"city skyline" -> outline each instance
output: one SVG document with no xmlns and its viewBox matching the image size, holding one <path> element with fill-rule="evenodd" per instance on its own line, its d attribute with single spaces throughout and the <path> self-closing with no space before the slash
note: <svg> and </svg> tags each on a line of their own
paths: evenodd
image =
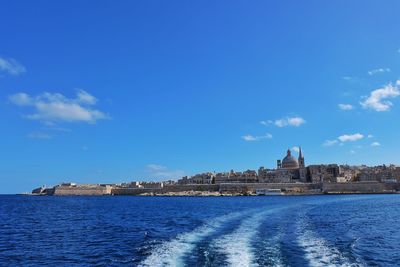
<svg viewBox="0 0 400 267">
<path fill-rule="evenodd" d="M 72 180 L 82 183 L 119 183 L 131 178 L 169 179 L 210 171 L 258 169 L 261 165 L 271 169 L 288 148 L 294 150 L 301 146 L 309 164 L 327 164 L 331 163 L 357 165 L 399 164 L 398 117 L 400 113 L 400 40 L 396 12 L 400 6 L 396 1 L 388 1 L 386 5 L 371 1 L 366 1 L 303 4 L 292 1 L 273 3 L 257 1 L 248 6 L 240 2 L 224 3 L 188 3 L 177 1 L 166 5 L 161 2 L 136 3 L 130 2 L 109 3 L 100 1 L 95 4 L 87 2 L 48 3 L 39 7 L 29 1 L 21 3 L 0 3 L 4 14 L 0 19 L 1 25 L 14 25 L 0 29 L 4 39 L 0 46 L 0 119 L 4 126 L 0 132 L 2 148 L 0 154 L 0 194 L 28 191 L 38 184 L 52 184 Z"/>
</svg>

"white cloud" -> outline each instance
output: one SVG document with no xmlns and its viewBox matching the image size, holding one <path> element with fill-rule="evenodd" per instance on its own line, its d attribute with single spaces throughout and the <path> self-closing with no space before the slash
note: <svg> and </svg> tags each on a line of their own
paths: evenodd
<svg viewBox="0 0 400 267">
<path fill-rule="evenodd" d="M 292 149 L 294 151 L 298 153 L 299 153 L 300 149 L 298 146 L 293 146 Z"/>
<path fill-rule="evenodd" d="M 371 146 L 376 147 L 382 145 L 378 142 L 375 142 L 371 143 Z"/>
<path fill-rule="evenodd" d="M 372 91 L 368 97 L 364 97 L 364 100 L 360 102 L 361 106 L 366 109 L 372 109 L 379 112 L 384 111 L 389 111 L 393 103 L 387 100 L 386 99 L 398 97 L 400 94 L 399 88 L 400 84 L 400 80 L 398 80 L 395 85 L 389 84 L 385 86 L 382 88 Z"/>
<path fill-rule="evenodd" d="M 257 139 L 258 138 L 252 135 L 244 135 L 246 136 L 242 136 L 242 139 L 246 141 L 256 141 Z"/>
<path fill-rule="evenodd" d="M 350 150 L 349 153 L 351 154 L 355 154 L 357 152 L 354 150 Z"/>
<path fill-rule="evenodd" d="M 348 81 L 355 79 L 357 77 L 347 76 L 343 76 L 342 79 Z"/>
<path fill-rule="evenodd" d="M 52 137 L 51 135 L 41 132 L 34 132 L 27 135 L 28 138 L 37 139 L 51 139 Z"/>
<path fill-rule="evenodd" d="M 368 73 L 370 76 L 380 73 L 391 72 L 390 68 L 377 68 L 379 69 L 375 69 L 368 71 Z"/>
<path fill-rule="evenodd" d="M 339 146 L 343 146 L 345 142 L 352 142 L 360 140 L 364 138 L 364 135 L 359 133 L 354 133 L 356 134 L 345 134 L 340 136 L 336 139 L 330 140 L 326 140 L 323 144 L 323 146 L 332 146 L 338 144 Z M 357 146 L 357 148 L 361 148 L 361 146 Z"/>
<path fill-rule="evenodd" d="M 98 110 L 91 107 L 96 104 L 97 100 L 96 98 L 85 91 L 81 90 L 77 90 L 76 98 L 68 98 L 59 93 L 50 93 L 46 92 L 36 96 L 31 96 L 25 93 L 19 93 L 9 96 L 10 101 L 16 105 L 21 106 L 30 107 L 34 109 L 33 113 L 25 116 L 30 119 L 42 121 L 46 123 L 54 125 L 57 122 L 82 122 L 93 123 L 98 120 L 107 118 L 109 116 Z"/>
<path fill-rule="evenodd" d="M 13 95 L 12 95 L 9 97 L 10 101 L 17 105 L 22 106 L 30 105 L 33 103 L 33 99 L 27 94 L 25 93 L 18 93 Z"/>
<path fill-rule="evenodd" d="M 97 103 L 97 98 L 96 98 L 85 91 L 80 89 L 77 92 L 77 101 L 83 104 L 94 105 Z"/>
<path fill-rule="evenodd" d="M 370 134 L 366 137 L 371 138 L 375 137 L 371 134 Z"/>
<path fill-rule="evenodd" d="M 338 141 L 336 140 L 326 140 L 323 145 L 324 146 L 332 146 L 338 143 Z"/>
<path fill-rule="evenodd" d="M 170 179 L 178 179 L 184 176 L 184 171 L 180 170 L 170 170 L 166 167 L 161 165 L 155 164 L 150 164 L 146 166 L 146 171 L 151 177 L 149 178 L 156 178 L 169 180 Z"/>
<path fill-rule="evenodd" d="M 349 111 L 347 110 L 351 110 L 355 108 L 350 104 L 338 104 L 339 109 Z"/>
<path fill-rule="evenodd" d="M 266 134 L 262 136 L 258 136 L 248 135 L 242 136 L 242 138 L 243 140 L 251 142 L 252 141 L 259 141 L 265 139 L 270 139 L 274 136 L 271 135 L 273 134 L 267 133 Z"/>
<path fill-rule="evenodd" d="M 26 68 L 15 60 L 16 59 L 9 58 L 11 59 L 7 59 L 0 57 L 0 71 L 5 72 L 12 75 L 18 75 L 25 72 L 26 70 Z"/>
<path fill-rule="evenodd" d="M 356 141 L 362 139 L 364 136 L 362 134 L 358 133 L 354 134 L 348 135 L 347 134 L 339 136 L 338 138 L 341 142 Z"/>
<path fill-rule="evenodd" d="M 275 120 L 274 124 L 278 127 L 284 127 L 289 126 L 298 127 L 307 122 L 301 117 L 297 116 L 293 117 L 288 117 L 277 120 Z"/>
<path fill-rule="evenodd" d="M 260 124 L 264 125 L 268 125 L 273 123 L 273 121 L 272 120 L 269 120 L 265 121 L 260 121 Z"/>
</svg>

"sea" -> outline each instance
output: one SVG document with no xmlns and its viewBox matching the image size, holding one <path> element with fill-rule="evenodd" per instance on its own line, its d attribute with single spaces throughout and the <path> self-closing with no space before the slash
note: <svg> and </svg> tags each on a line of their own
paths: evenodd
<svg viewBox="0 0 400 267">
<path fill-rule="evenodd" d="M 72 197 L 42 196 L 44 197 L 1 195 L 0 200 L 0 266 L 400 266 L 400 195 L 330 195 L 308 196 L 208 197 L 140 197 L 128 196 Z"/>
</svg>

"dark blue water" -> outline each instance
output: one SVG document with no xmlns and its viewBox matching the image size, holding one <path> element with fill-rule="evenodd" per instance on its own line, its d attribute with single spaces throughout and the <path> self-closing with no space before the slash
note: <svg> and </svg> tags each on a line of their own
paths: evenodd
<svg viewBox="0 0 400 267">
<path fill-rule="evenodd" d="M 343 196 L 257 197 L 59 197 L 0 196 L 0 266 L 6 266 L 176 266 L 372 266 L 398 266 L 400 262 L 400 195 L 350 195 Z"/>
</svg>

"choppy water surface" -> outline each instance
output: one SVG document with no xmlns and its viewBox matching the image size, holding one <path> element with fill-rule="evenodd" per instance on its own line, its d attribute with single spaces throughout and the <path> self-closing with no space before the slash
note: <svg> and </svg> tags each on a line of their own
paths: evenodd
<svg viewBox="0 0 400 267">
<path fill-rule="evenodd" d="M 348 196 L 258 197 L 60 197 L 0 196 L 0 266 L 35 266 L 39 265 L 64 266 L 269 266 L 398 266 L 400 262 L 400 195 L 352 195 Z"/>
</svg>

